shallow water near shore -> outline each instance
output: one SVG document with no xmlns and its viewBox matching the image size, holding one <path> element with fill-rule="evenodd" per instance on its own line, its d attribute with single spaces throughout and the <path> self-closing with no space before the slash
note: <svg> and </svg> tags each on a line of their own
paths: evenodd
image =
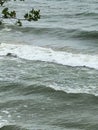
<svg viewBox="0 0 98 130">
<path fill-rule="evenodd" d="M 20 16 L 25 12 L 23 8 L 28 9 L 32 6 L 41 10 L 41 19 L 37 22 L 23 22 L 23 27 L 18 27 L 11 24 L 15 21 L 5 21 L 4 25 L 0 27 L 0 130 L 98 130 L 98 63 L 98 40 L 97 36 L 98 32 L 97 21 L 98 9 L 96 0 L 93 1 L 89 0 L 85 1 L 63 0 L 60 1 L 56 0 L 44 0 L 40 1 L 30 0 L 22 3 L 17 1 L 15 5 L 12 1 L 8 3 L 11 8 L 17 9 Z"/>
</svg>

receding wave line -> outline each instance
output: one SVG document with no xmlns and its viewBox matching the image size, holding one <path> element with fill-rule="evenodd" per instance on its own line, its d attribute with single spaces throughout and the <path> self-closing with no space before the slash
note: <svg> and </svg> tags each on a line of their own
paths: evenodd
<svg viewBox="0 0 98 130">
<path fill-rule="evenodd" d="M 8 44 L 2 43 L 0 46 L 0 55 L 3 56 L 8 56 L 21 58 L 27 60 L 43 61 L 48 62 L 64 65 L 71 66 L 75 66 L 73 67 L 77 66 L 86 67 L 97 69 L 98 69 L 98 55 L 81 54 L 75 54 L 67 52 L 59 51 L 55 51 L 50 48 L 46 48 L 40 47 L 29 45 L 22 45 Z"/>
</svg>

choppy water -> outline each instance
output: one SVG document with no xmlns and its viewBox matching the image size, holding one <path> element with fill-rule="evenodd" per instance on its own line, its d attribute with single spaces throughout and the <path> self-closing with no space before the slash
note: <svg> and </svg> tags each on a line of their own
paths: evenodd
<svg viewBox="0 0 98 130">
<path fill-rule="evenodd" d="M 16 2 L 15 4 L 12 2 L 8 3 L 9 6 L 17 10 L 20 17 L 28 8 L 33 7 L 41 10 L 41 19 L 37 22 L 23 22 L 23 27 L 12 26 L 13 20 L 9 21 L 5 21 L 4 25 L 0 27 L 0 94 L 0 130 L 98 130 L 98 42 L 98 13 L 97 0 L 88 0 L 84 1 L 70 0 L 45 0 L 39 1 L 33 0 L 27 1 L 27 0 L 21 4 L 21 2 Z"/>
</svg>

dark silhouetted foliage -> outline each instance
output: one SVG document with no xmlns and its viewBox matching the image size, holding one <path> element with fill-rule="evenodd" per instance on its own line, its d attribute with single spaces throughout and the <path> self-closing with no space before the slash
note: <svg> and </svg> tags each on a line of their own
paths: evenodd
<svg viewBox="0 0 98 130">
<path fill-rule="evenodd" d="M 36 10 L 32 8 L 32 9 L 25 14 L 24 15 L 22 19 L 21 17 L 21 19 L 17 17 L 17 12 L 15 10 L 9 11 L 9 7 L 6 7 L 5 3 L 11 1 L 9 0 L 0 0 L 0 6 L 3 8 L 1 12 L 0 22 L 0 26 L 2 24 L 4 19 L 15 19 L 16 20 L 15 24 L 19 26 L 22 26 L 22 21 L 25 20 L 30 21 L 28 22 L 34 21 L 38 21 L 39 18 L 40 20 L 40 10 Z M 20 1 L 26 1 L 24 0 L 19 0 Z M 17 1 L 17 0 L 13 0 L 13 1 Z"/>
</svg>

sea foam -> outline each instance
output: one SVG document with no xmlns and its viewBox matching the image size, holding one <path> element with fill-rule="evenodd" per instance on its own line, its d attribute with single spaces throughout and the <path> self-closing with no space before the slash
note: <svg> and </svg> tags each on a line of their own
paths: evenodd
<svg viewBox="0 0 98 130">
<path fill-rule="evenodd" d="M 22 45 L 16 44 L 11 44 L 1 43 L 0 48 L 0 54 L 1 56 L 5 56 L 9 53 L 14 55 L 20 58 L 28 60 L 42 61 L 55 63 L 58 64 L 72 66 L 81 66 L 81 67 L 83 66 L 91 68 L 98 69 L 98 55 L 81 54 L 80 53 L 76 54 L 62 51 L 55 51 L 50 48 L 38 47 L 39 46 L 27 45 L 20 44 Z"/>
</svg>

